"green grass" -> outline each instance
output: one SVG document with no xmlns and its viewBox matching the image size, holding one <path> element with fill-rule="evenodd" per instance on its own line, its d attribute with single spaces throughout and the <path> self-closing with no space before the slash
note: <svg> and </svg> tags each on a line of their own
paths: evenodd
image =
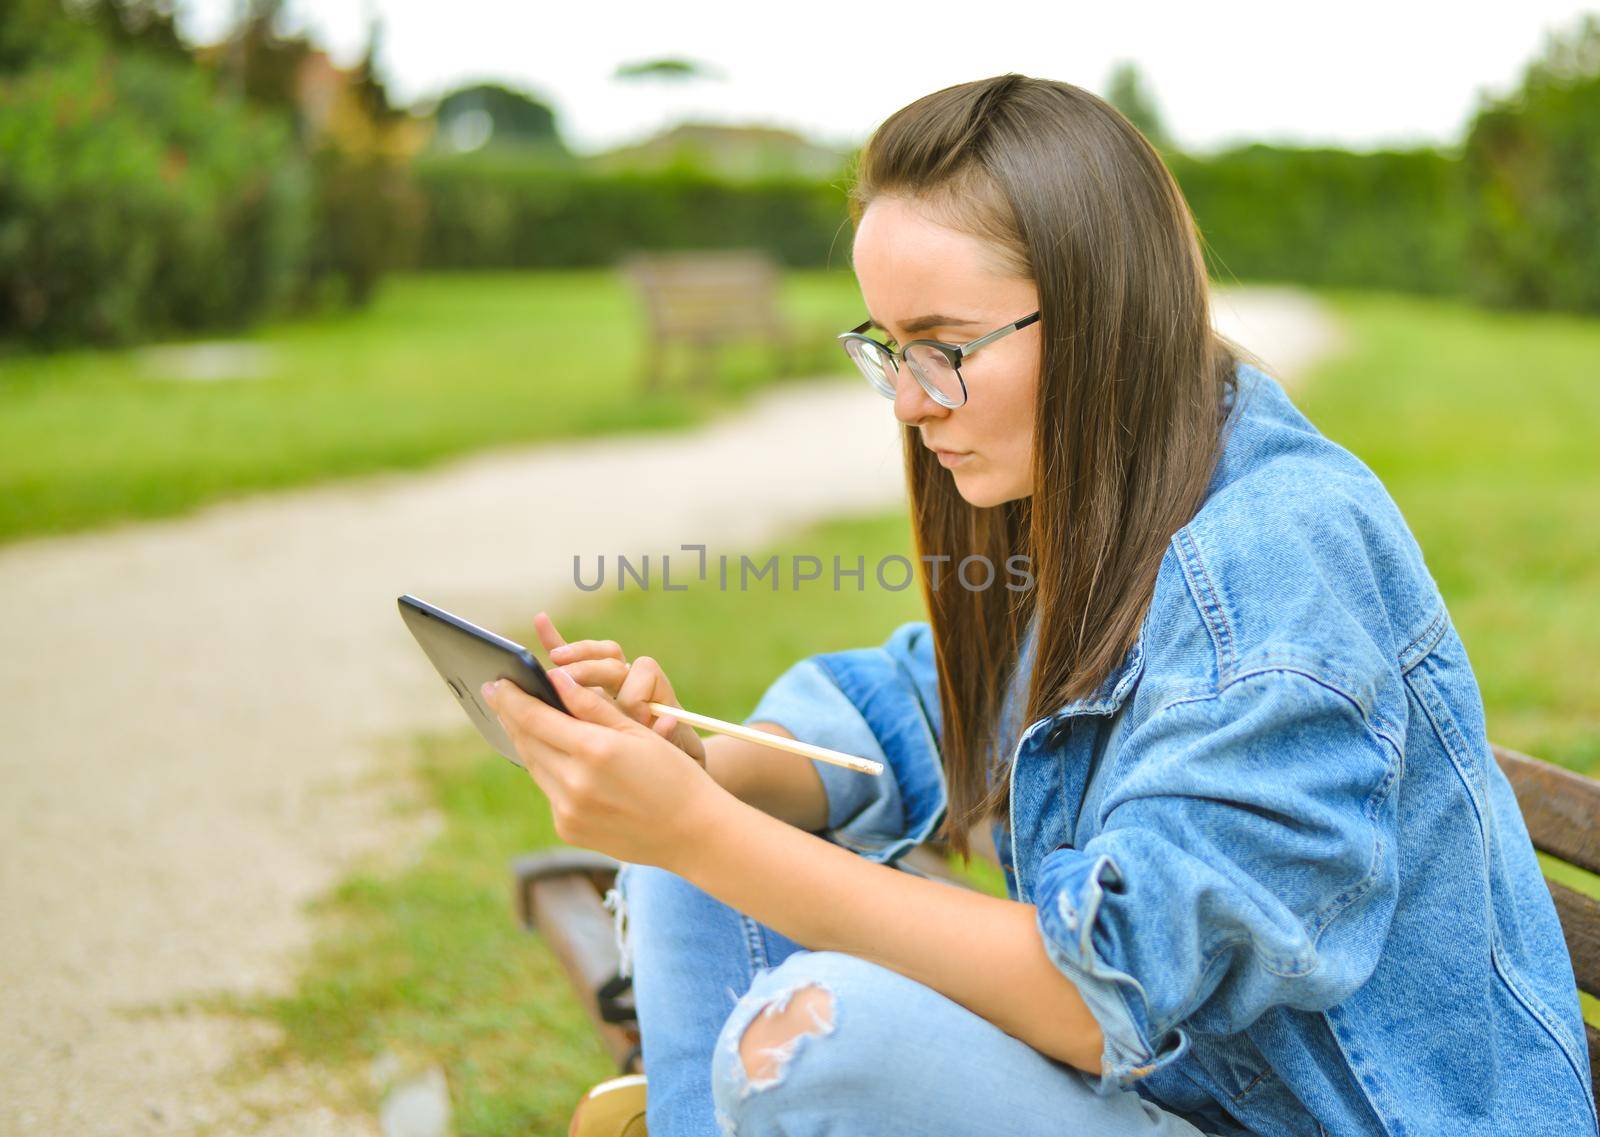
<svg viewBox="0 0 1600 1137">
<path fill-rule="evenodd" d="M 1349 326 L 1353 351 L 1311 378 L 1298 400 L 1318 424 L 1369 462 L 1392 489 L 1415 530 L 1472 654 L 1495 739 L 1592 773 L 1600 756 L 1600 691 L 1591 684 L 1599 638 L 1599 458 L 1590 440 L 1600 409 L 1591 361 L 1600 357 L 1600 323 L 1561 318 L 1505 316 L 1395 296 L 1331 296 Z M 339 1074 L 357 1106 L 375 1108 L 362 1077 L 366 1060 L 385 1048 L 439 1063 L 446 1068 L 463 1135 L 561 1134 L 573 1102 L 590 1083 L 613 1073 L 550 952 L 514 927 L 506 864 L 516 853 L 557 843 L 544 800 L 524 776 L 465 731 L 417 743 L 417 760 L 445 827 L 412 867 L 396 875 L 358 876 L 322 905 L 323 930 L 294 996 L 254 1007 L 285 1028 L 284 1054 L 324 1063 Z M 737 720 L 784 667 L 809 653 L 878 642 L 900 620 L 921 618 L 916 592 L 723 592 L 697 585 L 682 593 L 595 594 L 557 619 L 569 637 L 616 637 L 630 653 L 660 657 L 686 704 Z M 779 551 L 869 558 L 911 551 L 906 519 L 898 515 L 831 524 L 796 537 Z M 974 882 L 1003 895 L 998 876 L 975 865 Z M 1595 881 L 1549 866 L 1576 887 L 1593 890 Z M 508 630 L 533 643 L 531 627 Z"/>
<path fill-rule="evenodd" d="M 269 1018 L 282 1027 L 285 1044 L 265 1061 L 291 1057 L 333 1070 L 336 1103 L 353 1112 L 375 1115 L 379 1100 L 365 1077 L 371 1058 L 393 1053 L 404 1066 L 438 1063 L 447 1071 L 458 1134 L 562 1134 L 581 1089 L 615 1073 L 551 952 L 513 926 L 507 861 L 516 852 L 558 843 L 544 800 L 527 777 L 496 754 L 486 755 L 480 738 L 419 738 L 413 755 L 429 795 L 447 822 L 416 864 L 397 875 L 357 874 L 316 907 L 323 933 L 312 950 L 296 992 L 290 997 L 247 1002 L 234 1008 Z"/>
<path fill-rule="evenodd" d="M 755 343 L 728 350 L 709 395 L 674 392 L 645 398 L 639 388 L 645 336 L 636 301 L 614 272 L 590 271 L 407 277 L 392 280 L 368 309 L 276 325 L 242 338 L 266 350 L 272 370 L 262 378 L 199 383 L 163 379 L 139 350 L 0 356 L 0 544 L 30 535 L 73 531 L 121 519 L 169 516 L 219 498 L 381 470 L 419 467 L 486 447 L 605 432 L 683 426 L 771 379 L 771 355 Z M 784 285 L 784 306 L 809 344 L 790 369 L 843 373 L 848 367 L 828 334 L 858 322 L 860 301 L 852 273 L 835 271 L 790 273 Z"/>
</svg>

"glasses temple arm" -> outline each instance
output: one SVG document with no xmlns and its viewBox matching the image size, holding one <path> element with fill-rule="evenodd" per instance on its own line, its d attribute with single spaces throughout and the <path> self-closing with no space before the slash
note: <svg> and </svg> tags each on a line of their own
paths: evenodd
<svg viewBox="0 0 1600 1137">
<path fill-rule="evenodd" d="M 962 346 L 962 356 L 968 355 L 988 343 L 1003 337 L 1040 319 L 1041 313 L 1037 312 L 1002 327 Z"/>
</svg>

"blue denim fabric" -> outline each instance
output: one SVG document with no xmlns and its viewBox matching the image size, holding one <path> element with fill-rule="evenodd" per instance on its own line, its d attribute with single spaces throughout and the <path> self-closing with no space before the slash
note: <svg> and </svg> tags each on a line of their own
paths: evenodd
<svg viewBox="0 0 1600 1137">
<path fill-rule="evenodd" d="M 666 870 L 644 864 L 624 864 L 614 889 L 631 967 L 648 1087 L 646 1124 L 651 1137 L 735 1137 L 778 1133 L 802 1137 L 876 1137 L 888 1133 L 933 1137 L 1094 1135 L 1098 1137 L 1237 1137 L 1234 1127 L 1199 1128 L 1189 1119 L 1159 1108 L 1134 1092 L 1096 1094 L 1090 1076 L 1033 1049 L 934 989 L 873 962 L 840 952 L 810 951 Z M 831 1007 L 769 1052 L 775 1069 L 752 1078 L 739 1051 L 747 1029 L 763 1009 L 781 1010 L 795 991 L 811 985 L 825 990 Z"/>
<path fill-rule="evenodd" d="M 1034 905 L 1046 953 L 1081 992 L 1106 1036 L 1099 1093 L 1131 1088 L 1164 1108 L 1207 1116 L 1219 1108 L 1250 1132 L 1311 1137 L 1597 1133 L 1585 1038 L 1571 961 L 1519 809 L 1487 742 L 1482 701 L 1464 649 L 1410 531 L 1380 481 L 1350 453 L 1316 432 L 1269 375 L 1241 364 L 1222 458 L 1200 511 L 1171 539 L 1138 640 L 1096 692 L 1026 726 L 1010 756 L 1011 826 L 995 835 L 1013 897 Z M 778 678 L 746 721 L 776 721 L 798 736 L 886 762 L 878 779 L 816 763 L 829 795 L 829 839 L 887 863 L 935 830 L 946 809 L 932 640 L 926 623 L 906 623 L 880 647 L 814 655 Z"/>
</svg>

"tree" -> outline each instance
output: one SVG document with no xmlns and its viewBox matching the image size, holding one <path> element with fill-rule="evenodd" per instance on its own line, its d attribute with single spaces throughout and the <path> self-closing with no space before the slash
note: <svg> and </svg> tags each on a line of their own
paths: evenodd
<svg viewBox="0 0 1600 1137">
<path fill-rule="evenodd" d="M 1600 162 L 1596 161 L 1595 139 L 1600 137 L 1600 18 L 1590 13 L 1568 31 L 1548 37 L 1543 55 L 1528 65 L 1519 88 L 1506 97 L 1486 100 L 1480 107 L 1469 130 L 1463 156 L 1471 210 L 1471 286 L 1481 299 L 1496 304 L 1600 313 L 1600 189 Z"/>
<path fill-rule="evenodd" d="M 172 0 L 79 0 L 65 7 L 60 0 L 8 0 L 0 17 L 0 75 L 19 72 L 37 63 L 60 62 L 96 42 L 120 53 L 135 50 L 181 64 L 189 63 L 189 53 L 176 31 Z"/>
<path fill-rule="evenodd" d="M 305 35 L 289 36 L 280 33 L 279 27 L 283 20 L 283 0 L 248 0 L 238 24 L 230 32 L 219 60 L 221 72 L 233 89 L 260 104 L 294 112 L 298 107 L 297 82 L 304 63 L 315 49 Z"/>
<path fill-rule="evenodd" d="M 454 90 L 441 99 L 435 113 L 440 134 L 454 141 L 457 149 L 474 149 L 486 143 L 520 145 L 566 154 L 567 150 L 557 128 L 555 112 L 549 105 L 523 91 L 492 83 L 481 83 Z"/>
<path fill-rule="evenodd" d="M 722 79 L 722 73 L 699 62 L 677 57 L 667 57 L 619 65 L 613 73 L 613 78 L 626 81 L 639 80 L 665 80 L 677 82 L 706 78 Z"/>
<path fill-rule="evenodd" d="M 1108 80 L 1106 100 L 1128 119 L 1158 150 L 1172 150 L 1172 145 L 1153 97 L 1146 91 L 1137 66 L 1131 61 L 1123 60 L 1114 65 Z"/>
</svg>

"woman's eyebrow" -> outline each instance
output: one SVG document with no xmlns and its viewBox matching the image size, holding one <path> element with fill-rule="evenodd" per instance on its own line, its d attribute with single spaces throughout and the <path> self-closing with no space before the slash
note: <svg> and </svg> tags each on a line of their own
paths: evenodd
<svg viewBox="0 0 1600 1137">
<path fill-rule="evenodd" d="M 957 327 L 974 326 L 976 321 L 948 316 L 936 313 L 922 316 L 906 322 L 903 326 L 905 333 L 911 334 L 937 327 Z M 869 316 L 870 326 L 888 333 L 889 329 Z"/>
</svg>

